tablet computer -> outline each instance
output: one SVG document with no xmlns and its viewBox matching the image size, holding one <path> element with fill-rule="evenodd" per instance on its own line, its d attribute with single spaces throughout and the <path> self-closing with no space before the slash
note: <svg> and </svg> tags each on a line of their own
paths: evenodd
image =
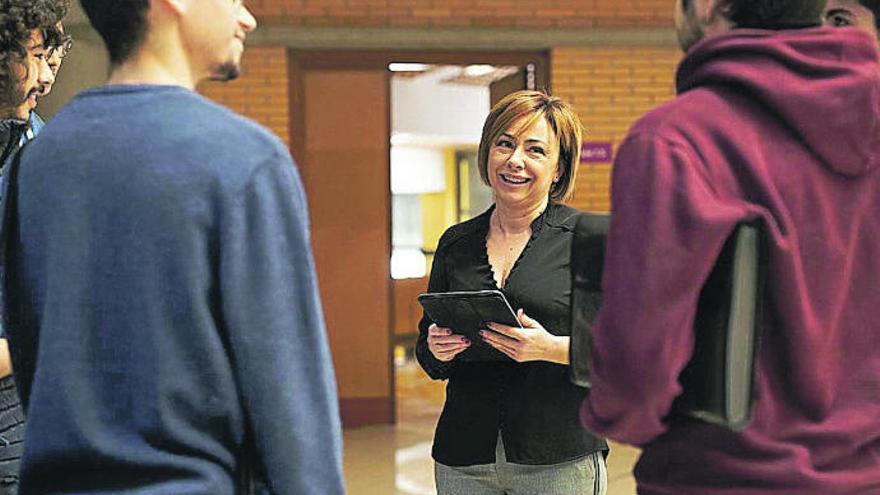
<svg viewBox="0 0 880 495">
<path fill-rule="evenodd" d="M 764 277 L 767 268 L 761 226 L 756 223 L 743 223 L 738 225 L 725 244 L 710 275 L 700 292 L 694 324 L 695 344 L 693 355 L 679 377 L 684 392 L 675 401 L 673 411 L 736 431 L 740 430 L 749 424 L 755 396 L 754 383 L 755 362 L 760 338 Z M 605 244 L 610 224 L 607 215 L 588 214 L 578 220 L 572 244 L 572 278 L 570 364 L 571 380 L 577 385 L 589 387 L 592 364 L 590 360 L 593 345 L 592 326 L 598 314 L 602 298 L 602 274 L 605 252 Z"/>
<path fill-rule="evenodd" d="M 571 333 L 569 350 L 570 356 L 569 374 L 572 382 L 578 386 L 591 387 L 590 377 L 592 370 L 591 354 L 593 345 L 592 336 L 592 327 L 598 315 L 602 301 L 601 290 L 606 241 L 610 223 L 610 216 L 606 214 L 594 214 L 586 213 L 579 218 L 572 242 L 570 263 L 572 282 L 571 305 Z"/>
<path fill-rule="evenodd" d="M 465 336 L 471 341 L 471 347 L 459 355 L 461 359 L 466 361 L 509 360 L 511 359 L 483 341 L 478 334 L 480 330 L 488 329 L 488 322 L 495 322 L 514 327 L 520 327 L 515 312 L 502 292 L 498 290 L 481 290 L 479 291 L 463 291 L 436 293 L 426 293 L 418 296 L 418 300 L 431 320 L 440 327 L 449 328 L 453 333 Z"/>
</svg>

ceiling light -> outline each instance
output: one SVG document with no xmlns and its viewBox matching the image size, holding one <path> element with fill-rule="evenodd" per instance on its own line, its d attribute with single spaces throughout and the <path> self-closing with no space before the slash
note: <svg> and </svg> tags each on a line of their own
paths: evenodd
<svg viewBox="0 0 880 495">
<path fill-rule="evenodd" d="M 467 66 L 464 70 L 465 75 L 472 77 L 479 77 L 487 75 L 495 71 L 495 67 L 491 65 L 478 64 L 476 65 L 471 65 Z"/>
<path fill-rule="evenodd" d="M 430 65 L 422 63 L 390 63 L 388 66 L 389 71 L 394 72 L 422 72 L 427 71 L 430 67 Z"/>
</svg>

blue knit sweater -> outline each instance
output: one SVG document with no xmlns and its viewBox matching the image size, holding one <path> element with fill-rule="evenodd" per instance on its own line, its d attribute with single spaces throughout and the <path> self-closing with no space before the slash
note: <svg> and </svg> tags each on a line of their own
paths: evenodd
<svg viewBox="0 0 880 495">
<path fill-rule="evenodd" d="M 17 196 L 18 222 L 14 229 L 8 266 L 6 321 L 16 374 L 28 414 L 20 493 L 234 494 L 237 471 L 247 464 L 254 466 L 272 494 L 342 494 L 340 429 L 335 386 L 310 249 L 306 202 L 298 174 L 284 145 L 263 128 L 183 88 L 154 86 L 106 86 L 81 93 L 53 119 L 23 155 Z"/>
</svg>

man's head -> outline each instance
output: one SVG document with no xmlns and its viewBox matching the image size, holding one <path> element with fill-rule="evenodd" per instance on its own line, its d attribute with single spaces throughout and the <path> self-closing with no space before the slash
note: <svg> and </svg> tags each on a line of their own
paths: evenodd
<svg viewBox="0 0 880 495">
<path fill-rule="evenodd" d="M 196 79 L 210 78 L 220 80 L 232 79 L 238 76 L 245 36 L 256 27 L 256 21 L 241 0 L 81 0 L 82 5 L 92 25 L 102 37 L 107 47 L 112 65 L 118 67 L 138 56 L 145 49 L 156 51 L 166 50 L 172 47 L 180 52 Z"/>
<path fill-rule="evenodd" d="M 71 49 L 73 44 L 73 38 L 65 34 L 63 25 L 60 21 L 56 24 L 57 38 L 46 42 L 46 59 L 49 67 L 53 75 L 53 81 L 45 85 L 42 96 L 48 95 L 51 91 L 55 81 L 56 81 L 58 72 L 63 61 Z"/>
<path fill-rule="evenodd" d="M 46 56 L 47 44 L 57 41 L 59 36 L 55 27 L 66 12 L 66 3 L 62 0 L 0 0 L 0 62 L 0 118 L 16 118 L 22 120 L 28 119 L 30 113 L 36 106 L 38 97 L 42 95 L 45 86 L 54 82 L 54 75 L 49 67 Z"/>
<path fill-rule="evenodd" d="M 784 29 L 819 25 L 826 0 L 677 0 L 675 11 L 675 23 L 680 45 L 686 51 L 699 41 L 708 36 L 722 33 L 734 28 L 769 29 Z"/>
<path fill-rule="evenodd" d="M 862 30 L 874 37 L 878 39 L 878 31 L 880 31 L 880 0 L 828 0 L 824 15 L 824 20 L 826 25 L 840 27 L 851 26 Z"/>
</svg>

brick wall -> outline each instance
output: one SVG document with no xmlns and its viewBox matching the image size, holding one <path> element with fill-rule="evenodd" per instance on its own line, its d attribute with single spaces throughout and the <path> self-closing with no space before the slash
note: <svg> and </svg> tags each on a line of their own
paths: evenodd
<svg viewBox="0 0 880 495">
<path fill-rule="evenodd" d="M 674 70 L 682 55 L 678 49 L 641 47 L 637 48 L 560 48 L 552 51 L 552 84 L 555 94 L 567 100 L 575 106 L 587 131 L 584 141 L 611 142 L 615 148 L 625 136 L 631 124 L 650 109 L 674 96 Z M 591 211 L 608 211 L 610 204 L 609 192 L 611 169 L 611 163 L 584 164 L 580 167 L 572 206 Z"/>
<path fill-rule="evenodd" d="M 237 112 L 253 119 L 272 130 L 289 146 L 289 131 L 288 66 L 286 49 L 281 47 L 247 47 L 242 62 L 242 75 L 236 80 L 228 83 L 206 82 L 199 86 L 199 92 Z"/>
<path fill-rule="evenodd" d="M 564 98 L 575 106 L 587 130 L 585 140 L 601 142 L 611 141 L 615 149 L 633 122 L 653 107 L 674 96 L 673 84 L 675 68 L 682 54 L 674 48 L 636 47 L 631 48 L 559 48 L 552 51 L 552 85 L 555 94 Z M 238 80 L 225 84 L 209 82 L 198 87 L 201 93 L 269 127 L 289 146 L 289 89 L 286 50 L 281 47 L 248 47 L 242 62 L 242 75 Z M 591 211 L 607 211 L 610 207 L 610 163 L 582 164 L 578 177 L 572 206 Z M 470 0 L 480 2 L 516 2 L 520 0 Z M 375 0 L 335 0 L 341 3 L 358 1 L 367 3 Z M 332 0 L 320 0 L 326 4 Z M 422 0 L 406 0 L 415 3 Z"/>
<path fill-rule="evenodd" d="M 679 50 L 671 48 L 637 47 L 633 48 L 559 48 L 552 51 L 552 85 L 555 94 L 564 98 L 575 106 L 587 130 L 585 140 L 601 142 L 610 141 L 616 148 L 633 122 L 653 107 L 671 98 L 674 94 L 673 84 L 675 68 L 682 55 Z M 269 127 L 289 146 L 289 130 L 288 67 L 285 49 L 280 47 L 248 47 L 242 62 L 242 77 L 230 83 L 205 83 L 198 88 L 201 93 Z M 591 211 L 607 211 L 610 206 L 609 192 L 611 163 L 582 164 L 578 177 L 572 206 Z"/>
<path fill-rule="evenodd" d="M 592 27 L 669 27 L 671 22 L 674 0 L 248 0 L 247 5 L 263 24 L 322 26 L 463 27 L 587 28 Z"/>
</svg>

